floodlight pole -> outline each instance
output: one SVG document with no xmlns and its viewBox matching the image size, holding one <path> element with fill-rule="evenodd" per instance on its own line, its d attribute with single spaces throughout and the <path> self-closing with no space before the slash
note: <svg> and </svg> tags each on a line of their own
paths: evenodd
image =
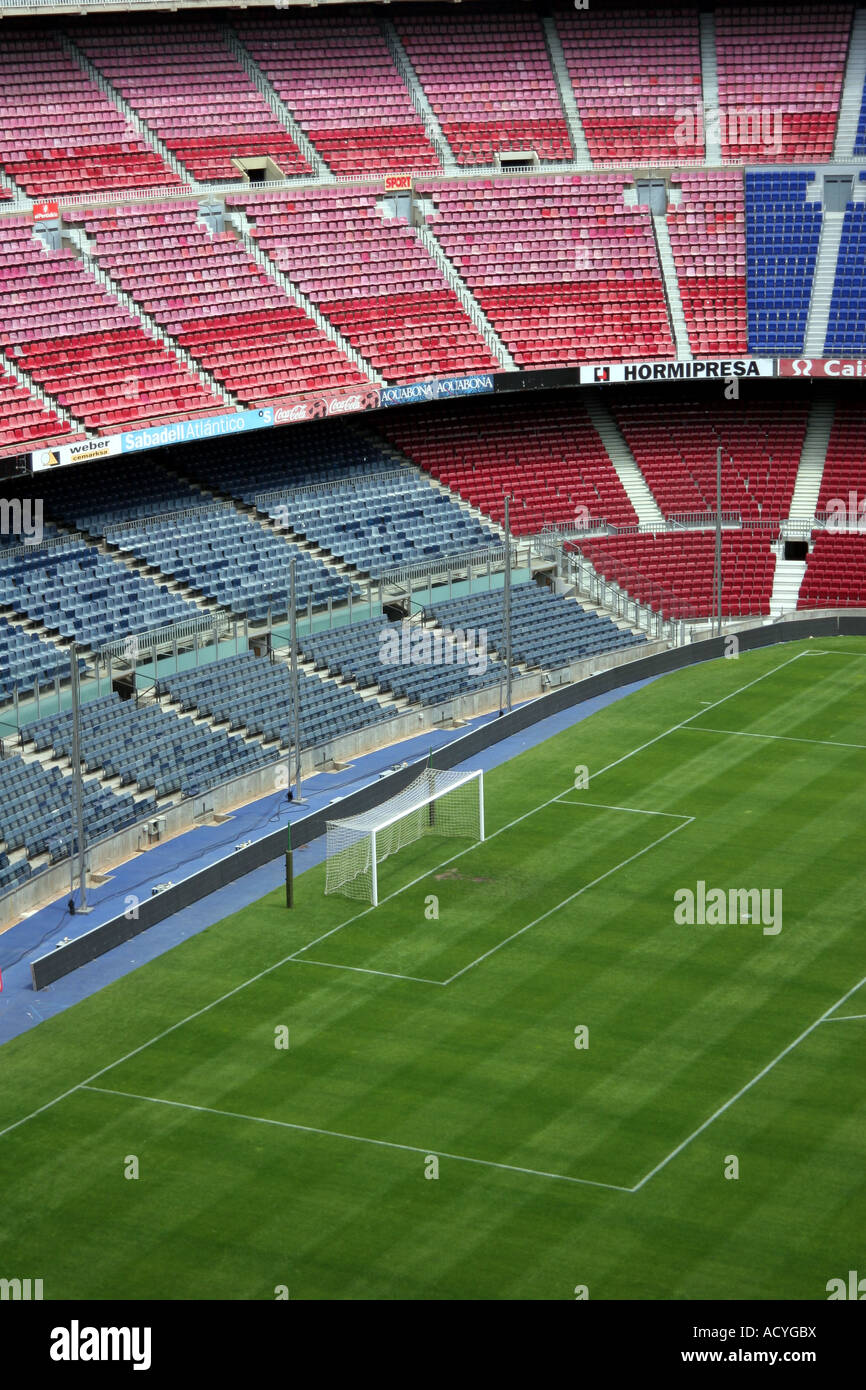
<svg viewBox="0 0 866 1390">
<path fill-rule="evenodd" d="M 506 672 L 505 676 L 506 694 L 506 709 L 509 714 L 512 709 L 512 642 L 511 619 L 511 549 L 510 526 L 510 495 L 506 495 L 504 501 L 505 510 L 504 519 L 505 541 L 505 566 L 503 604 L 503 613 L 505 644 Z"/>
<path fill-rule="evenodd" d="M 716 622 L 716 635 L 721 637 L 722 627 L 722 513 L 721 490 L 722 460 L 722 448 L 718 445 L 716 460 L 716 514 L 715 537 L 714 582 L 714 603 Z"/>
<path fill-rule="evenodd" d="M 86 897 L 86 854 L 80 746 L 80 698 L 77 643 L 73 642 L 70 649 L 71 669 L 72 733 L 72 774 L 74 803 L 78 844 L 78 868 L 80 892 L 79 905 L 76 910 L 81 913 L 89 912 Z M 74 853 L 74 843 L 70 841 L 70 858 Z"/>
<path fill-rule="evenodd" d="M 290 593 L 289 598 L 291 646 L 291 683 L 293 710 L 293 740 L 295 747 L 295 782 L 296 788 L 295 801 L 302 802 L 300 731 L 299 689 L 297 631 L 296 596 L 296 559 L 293 555 L 290 564 Z"/>
</svg>

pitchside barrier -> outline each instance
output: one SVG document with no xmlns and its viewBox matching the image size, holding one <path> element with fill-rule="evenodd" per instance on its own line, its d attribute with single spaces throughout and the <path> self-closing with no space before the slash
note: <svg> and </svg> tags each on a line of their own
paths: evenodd
<svg viewBox="0 0 866 1390">
<path fill-rule="evenodd" d="M 39 990 L 233 881 L 284 855 L 287 833 L 284 827 L 139 903 L 135 920 L 120 915 L 30 963 L 34 990 Z M 457 737 L 433 754 L 433 764 L 439 770 L 451 769 L 496 743 L 548 717 L 626 685 L 726 655 L 726 636 L 696 642 L 601 672 L 574 684 L 561 686 L 468 733 Z M 741 652 L 812 637 L 866 636 L 866 617 L 841 612 L 831 616 L 771 623 L 736 633 Z M 357 816 L 405 789 L 423 770 L 428 760 L 423 758 L 340 800 L 339 817 Z M 335 818 L 332 804 L 292 822 L 292 837 L 294 845 L 308 844 L 325 833 L 327 820 Z"/>
</svg>

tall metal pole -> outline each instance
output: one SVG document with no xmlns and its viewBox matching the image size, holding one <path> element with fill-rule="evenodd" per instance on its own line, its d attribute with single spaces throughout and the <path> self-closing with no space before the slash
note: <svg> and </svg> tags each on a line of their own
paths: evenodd
<svg viewBox="0 0 866 1390">
<path fill-rule="evenodd" d="M 717 449 L 716 490 L 716 522 L 715 535 L 714 602 L 716 618 L 716 635 L 721 636 L 722 628 L 722 504 L 721 500 L 722 492 L 721 482 L 722 472 L 722 449 L 720 445 Z"/>
<path fill-rule="evenodd" d="M 72 737 L 72 759 L 73 789 L 78 845 L 78 867 L 80 891 L 78 912 L 88 912 L 86 897 L 86 853 L 80 747 L 80 697 L 77 644 L 73 642 L 70 650 L 71 666 L 71 689 L 73 722 Z M 74 844 L 70 842 L 70 857 L 74 853 Z"/>
<path fill-rule="evenodd" d="M 296 598 L 296 559 L 293 555 L 290 565 L 290 594 L 289 598 L 291 646 L 291 682 L 293 713 L 293 740 L 295 748 L 295 779 L 296 791 L 295 798 L 299 803 L 302 799 L 300 730 L 299 691 Z"/>
<path fill-rule="evenodd" d="M 512 644 L 511 621 L 511 546 L 510 523 L 510 495 L 506 495 L 504 524 L 505 536 L 505 565 L 503 609 L 506 667 L 506 709 L 510 714 L 512 707 Z"/>
</svg>

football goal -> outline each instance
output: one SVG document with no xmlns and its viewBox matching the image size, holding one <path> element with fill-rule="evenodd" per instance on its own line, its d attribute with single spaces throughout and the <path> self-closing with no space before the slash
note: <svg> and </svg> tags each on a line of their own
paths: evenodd
<svg viewBox="0 0 866 1390">
<path fill-rule="evenodd" d="M 484 838 L 483 771 L 444 771 L 428 768 L 402 792 L 362 815 L 327 822 L 325 894 L 338 893 L 378 905 L 378 864 L 425 835 L 466 838 L 480 843 Z"/>
</svg>

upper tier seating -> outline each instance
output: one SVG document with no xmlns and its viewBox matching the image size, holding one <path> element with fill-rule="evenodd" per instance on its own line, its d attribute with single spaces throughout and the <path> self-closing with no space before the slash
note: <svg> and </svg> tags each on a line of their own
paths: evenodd
<svg viewBox="0 0 866 1390">
<path fill-rule="evenodd" d="M 231 729 L 262 737 L 267 743 L 278 739 L 283 748 L 291 746 L 294 737 L 292 685 L 287 663 L 270 657 L 261 658 L 248 651 L 159 680 L 157 687 L 159 693 L 167 692 L 183 711 L 198 711 L 219 721 L 228 721 Z M 301 746 L 309 750 L 341 736 L 371 726 L 393 717 L 398 712 L 394 706 L 362 698 L 354 689 L 299 672 L 299 717 Z"/>
<path fill-rule="evenodd" d="M 80 719 L 80 749 L 85 772 L 120 778 L 120 787 L 130 787 L 140 792 L 153 791 L 157 799 L 176 792 L 185 798 L 202 794 L 208 788 L 268 764 L 275 757 L 258 742 L 248 742 L 222 729 L 216 729 L 178 717 L 178 713 L 154 704 L 140 706 L 113 693 L 82 704 Z M 21 733 L 25 749 L 31 742 L 38 753 L 49 749 L 53 758 L 72 757 L 73 723 L 71 712 L 59 712 L 28 723 Z"/>
<path fill-rule="evenodd" d="M 610 617 L 593 613 L 574 601 L 557 596 L 553 591 L 529 582 L 513 586 L 511 600 L 512 660 L 532 668 L 557 670 L 576 660 L 613 651 L 645 641 L 645 634 L 619 628 Z M 472 629 L 483 634 L 486 646 L 502 655 L 506 648 L 502 590 L 435 602 L 427 610 L 447 629 Z"/>
<path fill-rule="evenodd" d="M 166 25 L 130 24 L 126 16 L 122 25 L 87 22 L 70 28 L 76 44 L 159 136 L 194 177 L 200 180 L 238 180 L 243 176 L 232 158 L 269 157 L 286 176 L 310 173 L 309 167 L 292 139 L 228 49 L 221 30 L 215 24 L 173 25 L 168 38 Z"/>
<path fill-rule="evenodd" d="M 430 227 L 521 367 L 535 368 L 588 360 L 676 356 L 669 326 L 660 269 L 648 210 L 625 205 L 623 193 L 627 180 L 621 175 L 562 175 L 546 178 L 512 177 L 505 181 L 420 183 L 419 188 L 436 206 Z"/>
<path fill-rule="evenodd" d="M 258 240 L 277 265 L 312 300 L 388 381 L 404 382 L 457 373 L 498 371 L 499 364 L 467 317 L 457 297 L 403 219 L 384 219 L 376 204 L 382 189 L 312 188 L 284 197 L 252 199 L 245 204 Z"/>
<path fill-rule="evenodd" d="M 434 412 L 408 412 L 399 417 L 384 416 L 378 424 L 383 435 L 413 461 L 501 525 L 504 521 L 504 496 L 511 493 L 510 525 L 514 535 L 537 533 L 547 523 L 576 524 L 584 517 L 621 526 L 637 524 L 638 517 L 583 406 L 577 401 L 545 397 L 541 400 L 473 401 L 437 406 Z"/>
<path fill-rule="evenodd" d="M 866 202 L 849 201 L 845 212 L 839 248 L 825 344 L 825 355 L 863 356 L 866 351 Z M 861 171 L 860 182 L 866 182 Z"/>
<path fill-rule="evenodd" d="M 380 174 L 386 171 L 437 169 L 438 161 L 373 15 L 357 11 L 320 17 L 294 13 L 266 19 L 242 20 L 235 26 L 240 38 L 334 174 Z"/>
<path fill-rule="evenodd" d="M 722 447 L 722 510 L 739 512 L 743 521 L 775 522 L 788 516 L 811 405 L 800 387 L 786 391 L 781 383 L 757 394 L 751 385 L 747 409 L 737 401 L 713 403 L 705 395 L 689 400 L 681 395 L 611 392 L 605 398 L 664 516 L 716 512 L 716 458 L 718 446 Z"/>
<path fill-rule="evenodd" d="M 91 81 L 54 38 L 41 29 L 17 27 L 4 18 L 0 51 L 0 165 L 34 198 L 47 198 L 95 191 L 178 185 L 180 180 L 102 92 Z"/>
<path fill-rule="evenodd" d="M 802 352 L 822 224 L 822 206 L 820 202 L 806 202 L 806 186 L 815 179 L 811 170 L 786 170 L 777 172 L 746 173 L 746 231 L 748 298 L 748 351 L 758 354 L 789 354 Z"/>
<path fill-rule="evenodd" d="M 713 530 L 689 533 L 634 535 L 580 541 L 579 548 L 607 580 L 617 582 L 632 598 L 653 608 L 665 619 L 702 619 L 712 615 L 715 536 Z M 724 616 L 768 614 L 776 562 L 769 533 L 737 530 L 722 533 L 722 612 Z"/>
<path fill-rule="evenodd" d="M 165 347 L 146 334 L 138 320 L 101 287 L 70 250 L 47 251 L 33 235 L 32 223 L 24 217 L 4 218 L 0 243 L 0 347 L 62 404 L 87 425 L 110 432 L 135 420 L 155 420 L 199 412 L 220 413 L 225 406 Z"/>
<path fill-rule="evenodd" d="M 808 557 L 806 570 L 801 586 L 797 605 L 799 609 L 825 608 L 866 607 L 866 533 L 834 534 L 822 532 L 813 535 L 813 546 Z"/>
<path fill-rule="evenodd" d="M 673 176 L 673 183 L 679 185 L 683 194 L 679 204 L 668 206 L 667 222 L 690 344 L 695 355 L 740 355 L 747 352 L 745 206 L 742 173 L 727 171 L 683 171 Z"/>
<path fill-rule="evenodd" d="M 722 124 L 722 156 L 745 162 L 775 162 L 831 159 L 853 10 L 851 6 L 826 3 L 795 6 L 715 7 L 715 26 L 720 110 L 725 118 Z"/>
<path fill-rule="evenodd" d="M 607 11 L 591 6 L 577 14 L 573 8 L 556 12 L 556 21 L 589 151 L 594 160 L 626 161 L 630 160 L 701 159 L 705 153 L 699 115 L 702 103 L 700 37 L 697 11 Z"/>
<path fill-rule="evenodd" d="M 91 211 L 80 215 L 101 264 L 151 315 L 232 392 L 248 405 L 317 390 L 368 384 L 368 380 L 246 252 L 230 231 L 214 236 L 197 220 L 197 203 L 170 203 Z"/>
<path fill-rule="evenodd" d="M 468 11 L 452 17 L 447 11 L 413 8 L 412 13 L 395 15 L 396 28 L 459 165 L 491 165 L 499 151 L 534 151 L 542 162 L 570 160 L 573 155 L 540 20 L 534 15 L 503 12 L 475 15 Z"/>
<path fill-rule="evenodd" d="M 41 444 L 49 439 L 66 442 L 82 436 L 73 432 L 68 422 L 62 420 L 37 397 L 30 394 L 13 375 L 4 371 L 0 360 L 0 457 L 26 453 L 37 441 Z"/>
</svg>

